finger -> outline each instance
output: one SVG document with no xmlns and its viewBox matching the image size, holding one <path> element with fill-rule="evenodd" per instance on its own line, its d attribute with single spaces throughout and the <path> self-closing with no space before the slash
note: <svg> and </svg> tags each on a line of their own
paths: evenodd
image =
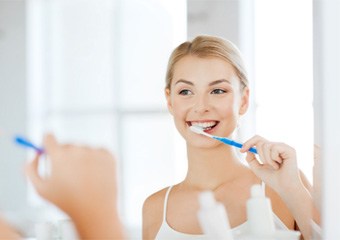
<svg viewBox="0 0 340 240">
<path fill-rule="evenodd" d="M 111 162 L 112 160 L 115 164 L 116 162 L 116 160 L 113 154 L 105 148 L 99 148 L 98 147 L 97 152 L 103 156 L 103 158 L 107 159 L 111 159 Z"/>
<path fill-rule="evenodd" d="M 251 138 L 244 143 L 243 144 L 243 145 L 240 151 L 242 152 L 246 152 L 249 151 L 250 148 L 255 146 L 259 144 L 258 143 L 262 141 L 266 141 L 265 139 L 257 135 L 255 135 L 255 136 Z"/>
<path fill-rule="evenodd" d="M 271 150 L 271 156 L 270 156 L 272 160 L 279 164 L 282 164 L 283 163 L 283 159 L 281 158 L 280 153 L 276 147 L 273 147 Z"/>
<path fill-rule="evenodd" d="M 59 145 L 58 144 L 58 143 L 55 138 L 54 135 L 50 134 L 46 134 L 48 135 L 45 135 L 44 140 L 44 145 L 47 153 L 49 154 L 53 154 L 55 152 Z"/>
<path fill-rule="evenodd" d="M 252 152 L 247 152 L 246 160 L 248 163 L 251 169 L 258 169 L 262 167 L 262 165 L 257 159 L 255 155 L 256 154 L 250 153 Z"/>
<path fill-rule="evenodd" d="M 267 164 L 267 162 L 265 158 L 265 151 L 264 144 L 265 144 L 262 140 L 260 143 L 259 141 L 256 145 L 257 150 L 259 159 L 262 164 Z"/>
<path fill-rule="evenodd" d="M 265 143 L 263 147 L 263 150 L 264 158 L 267 164 L 268 164 L 273 168 L 277 170 L 278 168 L 279 170 L 279 166 L 277 162 L 276 163 L 272 157 L 272 152 L 273 144 L 271 143 Z"/>
<path fill-rule="evenodd" d="M 262 137 L 258 136 L 254 136 L 254 137 L 250 139 L 244 144 L 246 149 L 244 150 L 248 150 L 251 147 L 256 146 L 257 151 L 259 156 L 259 161 L 264 164 L 271 168 L 278 169 L 279 167 L 279 165 L 271 159 L 270 155 L 270 151 L 272 144 Z"/>
<path fill-rule="evenodd" d="M 267 143 L 263 144 L 262 148 L 264 163 L 271 165 L 270 149 L 271 146 L 270 143 Z"/>
<path fill-rule="evenodd" d="M 44 180 L 40 177 L 38 173 L 38 169 L 40 154 L 37 154 L 34 159 L 30 162 L 26 164 L 25 169 L 25 173 L 32 183 L 35 189 L 36 189 L 39 193 L 41 188 L 42 190 L 43 182 Z"/>
<path fill-rule="evenodd" d="M 296 150 L 290 146 L 286 144 L 282 143 L 281 143 L 277 145 L 276 144 L 276 148 L 278 152 L 279 157 L 283 160 L 282 161 L 283 163 L 286 159 L 290 159 L 290 161 L 294 161 L 296 164 Z"/>
</svg>

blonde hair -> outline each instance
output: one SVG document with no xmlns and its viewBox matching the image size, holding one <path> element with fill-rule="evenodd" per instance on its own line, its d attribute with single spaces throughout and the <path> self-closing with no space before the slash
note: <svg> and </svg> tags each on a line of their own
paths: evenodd
<svg viewBox="0 0 340 240">
<path fill-rule="evenodd" d="M 232 65 L 235 71 L 243 86 L 248 86 L 248 82 L 247 75 L 243 61 L 240 52 L 236 46 L 231 42 L 222 38 L 218 37 L 205 35 L 198 36 L 191 41 L 187 41 L 181 44 L 176 48 L 174 50 L 170 56 L 168 63 L 166 75 L 166 84 L 165 88 L 170 90 L 174 71 L 175 64 L 181 59 L 186 56 L 191 55 L 204 58 L 207 57 L 216 57 L 226 61 Z"/>
</svg>

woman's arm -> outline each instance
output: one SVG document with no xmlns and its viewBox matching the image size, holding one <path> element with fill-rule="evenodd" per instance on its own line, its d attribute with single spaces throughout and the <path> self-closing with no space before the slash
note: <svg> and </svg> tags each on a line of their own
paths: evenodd
<svg viewBox="0 0 340 240">
<path fill-rule="evenodd" d="M 47 200 L 54 204 L 70 216 L 74 223 L 81 239 L 123 239 L 123 232 L 121 223 L 118 217 L 117 207 L 116 168 L 115 160 L 111 154 L 105 150 L 71 145 L 59 145 L 53 136 L 49 135 L 44 138 L 44 146 L 51 165 L 51 170 L 50 175 L 44 178 L 40 177 L 38 173 L 39 154 L 26 167 L 26 172 L 38 193 Z"/>
<path fill-rule="evenodd" d="M 19 233 L 6 222 L 0 218 L 0 239 L 15 240 L 17 240 L 22 239 Z"/>
<path fill-rule="evenodd" d="M 311 220 L 313 219 L 316 223 L 320 223 L 320 218 L 317 213 L 314 217 L 311 213 L 316 211 L 311 194 L 308 189 L 309 183 L 299 172 L 297 165 L 296 154 L 295 149 L 283 143 L 271 142 L 259 136 L 255 136 L 246 142 L 240 152 L 247 152 L 247 156 L 246 159 L 249 164 L 252 171 L 268 185 L 277 192 L 286 204 L 294 218 L 304 239 L 311 239 Z M 246 151 L 251 147 L 256 146 L 258 153 L 258 158 L 253 154 Z"/>
</svg>

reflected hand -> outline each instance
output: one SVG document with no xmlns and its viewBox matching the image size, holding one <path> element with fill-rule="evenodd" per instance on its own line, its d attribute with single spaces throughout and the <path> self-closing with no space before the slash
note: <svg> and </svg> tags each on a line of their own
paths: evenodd
<svg viewBox="0 0 340 240">
<path fill-rule="evenodd" d="M 38 193 L 43 197 L 56 205 L 69 214 L 75 211 L 82 211 L 92 206 L 100 203 L 115 206 L 116 200 L 116 179 L 115 172 L 116 168 L 114 159 L 111 154 L 105 150 L 95 149 L 87 147 L 83 147 L 72 145 L 64 145 L 58 144 L 55 138 L 51 135 L 47 135 L 44 140 L 44 146 L 50 161 L 51 169 L 50 175 L 42 179 L 38 173 L 39 154 L 34 158 L 32 162 L 27 165 L 26 172 Z"/>
<path fill-rule="evenodd" d="M 116 204 L 117 200 L 116 177 L 116 167 L 115 160 L 111 154 L 106 150 L 83 147 L 72 145 L 60 145 L 52 135 L 47 135 L 44 140 L 44 145 L 45 151 L 49 158 L 51 167 L 50 175 L 45 178 L 41 178 L 38 173 L 38 165 L 39 155 L 36 156 L 33 161 L 26 166 L 26 172 L 33 185 L 39 194 L 47 200 L 53 203 L 70 216 L 75 224 L 81 239 L 123 239 L 123 229 L 119 219 Z"/>
</svg>

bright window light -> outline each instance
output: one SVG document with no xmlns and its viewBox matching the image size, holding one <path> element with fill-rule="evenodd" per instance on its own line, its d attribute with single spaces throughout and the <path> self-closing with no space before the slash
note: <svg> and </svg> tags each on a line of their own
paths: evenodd
<svg viewBox="0 0 340 240">
<path fill-rule="evenodd" d="M 312 0 L 303 0 L 297 1 L 291 0 L 279 1 L 257 0 L 255 3 L 255 71 L 256 127 L 257 133 L 271 140 L 284 142 L 292 146 L 297 150 L 298 164 L 311 182 L 312 179 L 313 149 L 313 96 L 312 55 Z"/>
<path fill-rule="evenodd" d="M 126 0 L 122 1 L 62 0 L 29 0 L 28 5 L 28 60 L 30 108 L 29 106 L 30 131 L 35 138 L 41 139 L 41 134 L 47 130 L 54 133 L 59 141 L 84 144 L 107 148 L 117 156 L 119 191 L 119 208 L 121 217 L 129 239 L 140 239 L 143 202 L 149 195 L 162 187 L 177 181 L 182 176 L 185 163 L 181 163 L 176 157 L 182 153 L 177 148 L 177 135 L 173 134 L 173 123 L 170 115 L 167 111 L 164 94 L 166 64 L 172 49 L 186 39 L 186 2 L 181 0 Z M 42 205 L 34 192 L 30 191 L 29 198 L 32 205 Z M 43 206 L 41 214 L 50 213 L 49 206 Z M 60 217 L 53 211 L 49 221 Z M 164 140 L 159 142 L 164 135 Z"/>
</svg>

